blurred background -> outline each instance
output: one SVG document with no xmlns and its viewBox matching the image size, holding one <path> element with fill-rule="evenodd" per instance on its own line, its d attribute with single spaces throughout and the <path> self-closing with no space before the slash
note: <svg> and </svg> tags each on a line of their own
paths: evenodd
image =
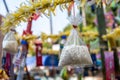
<svg viewBox="0 0 120 80">
<path fill-rule="evenodd" d="M 61 10 L 60 6 L 58 5 L 55 10 L 55 16 L 52 12 L 49 16 L 47 16 L 41 12 L 40 16 L 36 20 L 32 20 L 31 28 L 32 34 L 29 35 L 33 37 L 28 38 L 28 43 L 29 47 L 27 56 L 26 61 L 26 65 L 23 69 L 23 75 L 24 75 L 23 79 L 18 79 L 21 80 L 120 80 L 120 27 L 120 1 L 113 0 L 109 3 L 108 0 L 99 0 L 101 1 L 98 6 L 98 1 L 92 0 L 86 0 L 86 2 L 85 3 L 82 0 L 80 0 L 80 2 L 76 0 L 76 3 L 72 4 L 66 8 L 71 8 L 69 12 L 69 9 L 65 9 Z M 72 25 L 69 20 L 69 16 L 74 15 L 74 13 L 79 15 L 79 17 L 77 17 L 82 19 L 79 25 L 78 26 L 78 30 L 80 35 L 80 39 L 84 41 L 88 48 L 93 62 L 93 65 L 89 66 L 79 67 L 74 68 L 70 66 L 61 68 L 62 67 L 58 67 L 59 60 L 60 58 L 60 54 L 69 35 L 71 30 L 72 30 Z M 25 3 L 29 5 L 29 1 L 25 0 L 1 0 L 0 3 L 0 25 L 2 25 L 6 22 L 2 21 L 2 18 L 7 19 L 9 14 L 14 13 L 21 7 L 21 5 Z M 19 71 L 18 67 L 14 65 L 10 62 L 11 64 L 8 65 L 6 55 L 9 52 L 6 52 L 2 51 L 2 43 L 4 35 L 2 35 L 2 30 L 0 33 L 0 46 L 1 62 L 1 66 L 6 65 L 7 63 L 7 69 L 5 68 L 0 68 L 7 71 L 10 78 L 10 80 L 17 80 L 17 76 L 19 76 Z M 28 29 L 29 21 L 22 21 L 21 23 L 14 28 L 19 38 L 18 39 L 22 36 L 22 38 L 26 39 L 27 36 L 23 37 L 24 33 Z M 42 65 L 38 66 L 37 65 L 37 60 L 39 60 L 36 55 L 39 53 L 39 47 L 36 46 L 42 44 L 42 48 L 40 45 L 41 50 L 40 51 L 42 57 L 40 61 L 41 61 Z M 15 55 L 11 55 L 12 57 L 11 61 L 13 60 Z M 78 5 L 82 5 L 84 3 L 84 5 L 81 7 Z M 35 39 L 32 38 L 36 35 Z M 70 1 L 72 0 L 68 0 L 66 1 Z M 12 74 L 10 74 L 11 72 L 12 70 Z"/>
</svg>

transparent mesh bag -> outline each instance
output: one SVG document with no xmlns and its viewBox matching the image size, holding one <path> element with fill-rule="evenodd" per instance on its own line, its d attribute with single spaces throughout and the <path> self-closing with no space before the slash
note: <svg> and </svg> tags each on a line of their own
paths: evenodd
<svg viewBox="0 0 120 80">
<path fill-rule="evenodd" d="M 3 40 L 2 45 L 3 50 L 4 50 L 11 53 L 11 54 L 15 54 L 18 50 L 18 43 L 14 35 L 14 32 L 10 31 L 11 32 L 8 32 L 5 36 Z"/>
<path fill-rule="evenodd" d="M 77 25 L 81 23 L 82 23 L 82 19 L 81 15 L 78 14 L 78 15 L 71 16 L 68 18 L 70 22 L 73 26 L 73 29 L 72 29 L 70 34 L 65 45 L 64 46 L 64 47 L 60 55 L 59 65 L 58 63 L 58 65 L 63 67 L 65 66 L 80 67 L 88 66 L 93 64 L 92 60 L 87 47 L 80 37 L 78 32 L 77 29 Z"/>
<path fill-rule="evenodd" d="M 80 37 L 79 38 L 79 34 L 76 28 L 73 28 L 70 34 L 64 47 L 61 53 L 59 62 L 59 66 L 63 66 L 61 67 L 66 66 L 71 66 L 78 67 L 92 65 L 92 60 L 87 47 Z"/>
</svg>

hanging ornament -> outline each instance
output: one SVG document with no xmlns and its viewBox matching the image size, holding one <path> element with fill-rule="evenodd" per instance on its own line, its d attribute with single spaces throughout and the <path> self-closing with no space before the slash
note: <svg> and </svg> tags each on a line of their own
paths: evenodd
<svg viewBox="0 0 120 80">
<path fill-rule="evenodd" d="M 39 67 L 37 66 L 42 66 L 42 43 L 38 40 L 37 39 L 35 43 L 36 47 L 36 66 Z"/>
<path fill-rule="evenodd" d="M 71 32 L 71 34 L 70 34 L 64 47 L 60 56 L 59 66 L 63 66 L 61 67 L 67 66 L 78 67 L 82 66 L 83 68 L 83 66 L 92 65 L 92 59 L 91 58 L 87 47 L 79 36 L 79 35 L 77 31 L 77 27 L 76 26 L 72 26 L 74 27 Z"/>
<path fill-rule="evenodd" d="M 92 60 L 91 58 L 87 47 L 79 36 L 77 29 L 77 25 L 80 23 L 82 23 L 82 18 L 81 20 L 80 15 L 75 16 L 75 10 L 73 10 L 73 16 L 69 17 L 69 20 L 73 26 L 73 28 L 70 35 L 69 36 L 66 43 L 65 44 L 65 45 L 60 55 L 59 66 L 63 66 L 61 67 L 68 66 L 77 67 L 81 66 L 92 65 Z"/>
<path fill-rule="evenodd" d="M 10 31 L 11 32 L 8 32 L 5 36 L 3 40 L 2 46 L 3 50 L 8 51 L 6 52 L 11 52 L 11 54 L 15 54 L 18 50 L 18 43 L 14 35 L 14 32 Z"/>
</svg>

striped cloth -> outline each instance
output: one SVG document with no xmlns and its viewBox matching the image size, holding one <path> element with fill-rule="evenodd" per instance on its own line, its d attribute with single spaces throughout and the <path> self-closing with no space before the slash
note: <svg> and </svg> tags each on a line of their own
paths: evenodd
<svg viewBox="0 0 120 80">
<path fill-rule="evenodd" d="M 25 53 L 23 53 L 20 51 L 16 54 L 15 55 L 13 60 L 13 64 L 17 66 L 19 66 L 23 63 L 26 61 L 24 61 L 25 59 Z"/>
</svg>

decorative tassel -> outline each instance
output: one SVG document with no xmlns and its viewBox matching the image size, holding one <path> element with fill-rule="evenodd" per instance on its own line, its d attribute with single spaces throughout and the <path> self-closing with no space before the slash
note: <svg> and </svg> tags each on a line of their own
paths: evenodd
<svg viewBox="0 0 120 80">
<path fill-rule="evenodd" d="M 42 43 L 36 43 L 38 42 L 35 43 L 36 47 L 36 66 L 39 67 L 37 66 L 42 66 L 42 53 L 41 55 L 42 51 Z"/>
</svg>

